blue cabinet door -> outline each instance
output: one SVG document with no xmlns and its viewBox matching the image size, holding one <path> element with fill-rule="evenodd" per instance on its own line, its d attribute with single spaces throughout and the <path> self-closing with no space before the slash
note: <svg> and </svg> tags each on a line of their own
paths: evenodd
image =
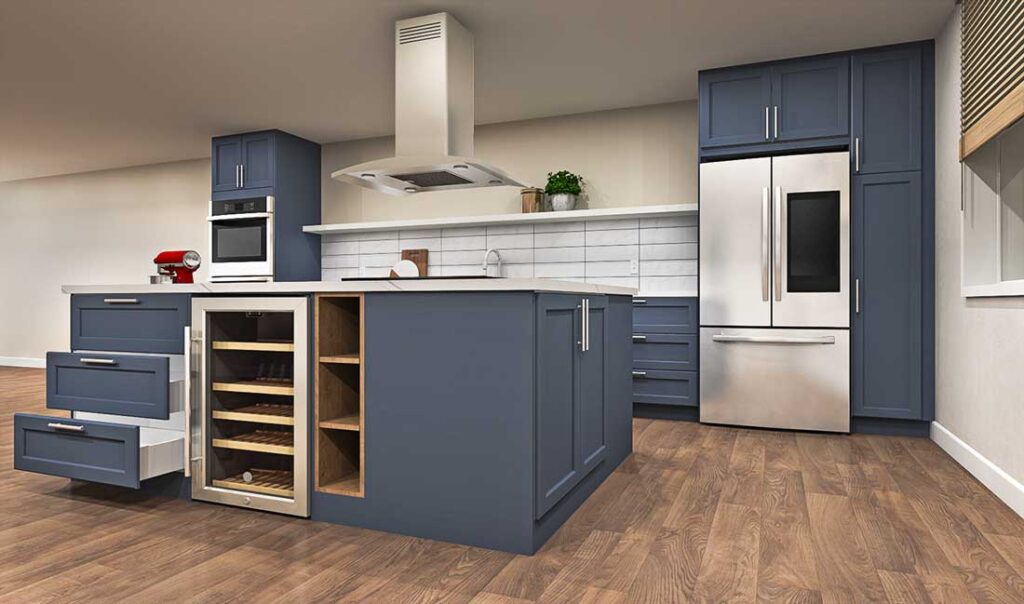
<svg viewBox="0 0 1024 604">
<path fill-rule="evenodd" d="M 275 163 L 274 158 L 274 135 L 270 131 L 241 135 L 241 189 L 253 189 L 274 186 Z"/>
<path fill-rule="evenodd" d="M 763 143 L 769 142 L 768 112 L 771 99 L 770 70 L 765 65 L 717 70 L 699 73 L 699 120 L 700 146 L 706 148 Z"/>
<path fill-rule="evenodd" d="M 854 234 L 853 278 L 859 279 L 859 300 L 853 299 L 853 414 L 859 417 L 890 418 L 924 420 L 922 404 L 923 381 L 922 368 L 923 318 L 922 281 L 923 227 L 921 176 L 919 172 L 893 173 L 855 176 L 853 204 Z"/>
<path fill-rule="evenodd" d="M 579 296 L 556 294 L 542 294 L 537 296 L 537 326 L 536 465 L 536 518 L 540 518 L 568 493 L 581 479 L 581 464 L 578 429 L 579 425 L 577 404 L 579 387 L 578 354 L 581 319 L 581 302 Z"/>
<path fill-rule="evenodd" d="M 854 173 L 865 174 L 917 170 L 921 169 L 922 145 L 922 47 L 917 45 L 894 49 L 854 53 L 852 60 L 851 95 L 852 99 L 851 136 L 851 158 Z"/>
<path fill-rule="evenodd" d="M 239 135 L 213 138 L 212 145 L 212 161 L 211 165 L 212 191 L 216 192 L 233 190 L 239 188 L 239 168 L 242 162 L 242 139 Z"/>
<path fill-rule="evenodd" d="M 607 457 L 606 393 L 609 388 L 608 382 L 612 377 L 607 371 L 606 319 L 608 306 L 606 296 L 586 296 L 588 319 L 585 326 L 586 330 L 585 349 L 580 351 L 578 365 L 580 374 L 577 406 L 579 410 L 579 440 L 581 465 L 581 478 L 586 475 Z"/>
<path fill-rule="evenodd" d="M 14 419 L 14 468 L 21 470 L 101 483 L 136 488 L 140 487 L 139 456 L 139 426 L 67 419 L 58 417 L 18 413 Z"/>
<path fill-rule="evenodd" d="M 190 324 L 190 294 L 136 294 L 114 295 L 79 294 L 71 297 L 71 345 L 73 350 L 85 350 L 119 352 L 135 352 L 165 354 L 184 354 L 184 326 Z"/>
<path fill-rule="evenodd" d="M 771 69 L 772 121 L 772 141 L 790 141 L 839 136 L 847 136 L 849 129 L 849 58 L 845 55 L 787 61 L 773 65 Z"/>
<path fill-rule="evenodd" d="M 164 356 L 87 353 L 70 353 L 48 352 L 46 356 L 47 408 L 91 412 L 157 419 L 168 419 L 170 412 L 169 383 L 169 358 Z"/>
</svg>

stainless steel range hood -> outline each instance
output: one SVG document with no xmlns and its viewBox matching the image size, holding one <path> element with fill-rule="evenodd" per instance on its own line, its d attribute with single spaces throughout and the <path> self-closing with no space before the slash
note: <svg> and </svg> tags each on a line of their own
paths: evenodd
<svg viewBox="0 0 1024 604">
<path fill-rule="evenodd" d="M 441 190 L 497 186 L 523 186 L 498 168 L 473 157 L 474 119 L 474 66 L 472 34 L 446 12 L 396 22 L 395 46 L 396 50 L 395 157 L 371 161 L 341 169 L 331 174 L 334 179 L 394 195 Z"/>
</svg>

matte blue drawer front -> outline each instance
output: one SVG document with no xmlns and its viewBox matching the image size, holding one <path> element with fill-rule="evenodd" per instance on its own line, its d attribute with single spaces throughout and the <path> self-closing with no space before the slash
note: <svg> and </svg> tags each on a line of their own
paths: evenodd
<svg viewBox="0 0 1024 604">
<path fill-rule="evenodd" d="M 697 335 L 673 334 L 633 334 L 633 368 L 638 369 L 689 371 L 698 369 L 698 352 L 699 348 Z"/>
<path fill-rule="evenodd" d="M 169 358 L 160 356 L 145 356 L 93 353 L 63 353 L 49 352 L 47 356 L 47 408 L 94 412 L 157 419 L 169 419 Z"/>
<path fill-rule="evenodd" d="M 100 422 L 72 420 L 64 418 L 17 413 L 14 419 L 14 468 L 21 470 L 121 486 L 139 488 L 139 430 L 137 426 L 122 425 Z"/>
<path fill-rule="evenodd" d="M 636 297 L 634 301 L 633 316 L 634 333 L 657 333 L 696 334 L 698 330 L 698 311 L 697 298 L 648 298 Z"/>
<path fill-rule="evenodd" d="M 697 372 L 689 371 L 633 370 L 633 403 L 639 403 L 684 406 L 698 406 L 699 399 L 698 376 Z"/>
<path fill-rule="evenodd" d="M 73 350 L 97 350 L 117 352 L 138 352 L 172 354 L 184 354 L 184 327 L 190 324 L 190 296 L 186 294 L 114 295 L 90 295 L 72 295 L 71 306 L 71 346 Z"/>
</svg>

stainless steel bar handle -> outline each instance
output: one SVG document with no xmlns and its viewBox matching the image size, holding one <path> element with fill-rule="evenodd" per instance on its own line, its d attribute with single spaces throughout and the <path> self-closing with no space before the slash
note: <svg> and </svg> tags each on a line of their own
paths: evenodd
<svg viewBox="0 0 1024 604">
<path fill-rule="evenodd" d="M 860 283 L 859 278 L 855 278 L 855 313 L 860 315 Z"/>
<path fill-rule="evenodd" d="M 636 304 L 643 305 L 647 303 L 647 300 L 645 299 L 634 298 L 633 300 L 633 304 Z"/>
<path fill-rule="evenodd" d="M 51 422 L 46 425 L 50 428 L 58 430 L 76 432 L 83 432 L 85 429 L 85 427 L 81 425 L 76 425 L 66 424 L 58 422 Z"/>
<path fill-rule="evenodd" d="M 634 370 L 633 372 L 632 370 L 632 376 L 637 377 L 644 377 L 648 374 L 647 373 L 646 371 L 638 371 Z"/>
<path fill-rule="evenodd" d="M 583 298 L 583 325 L 584 329 L 583 334 L 583 352 L 589 351 L 589 303 L 589 299 Z"/>
<path fill-rule="evenodd" d="M 782 258 L 782 243 L 781 239 L 782 221 L 782 198 L 781 187 L 775 187 L 774 212 L 774 225 L 773 242 L 774 246 L 773 261 L 773 270 L 774 292 L 776 301 L 781 301 L 782 295 L 782 278 L 781 274 Z"/>
<path fill-rule="evenodd" d="M 770 195 L 768 187 L 762 188 L 761 244 L 762 267 L 762 301 L 769 301 L 769 285 L 770 281 L 769 276 L 769 254 L 770 250 L 769 245 L 770 201 L 769 199 Z"/>
<path fill-rule="evenodd" d="M 83 364 L 101 365 L 114 366 L 118 364 L 117 360 L 113 359 L 103 358 L 96 358 L 84 357 L 79 359 L 80 363 Z"/>
<path fill-rule="evenodd" d="M 835 344 L 835 336 L 793 337 L 757 336 L 749 336 L 720 334 L 712 336 L 712 341 L 728 343 L 732 342 L 743 343 L 770 343 L 793 344 Z"/>
<path fill-rule="evenodd" d="M 192 415 L 191 411 L 192 391 L 192 350 L 191 327 L 187 325 L 184 328 L 184 398 L 183 405 L 185 434 L 184 449 L 184 476 L 187 478 L 191 477 L 192 427 L 191 422 Z"/>
<path fill-rule="evenodd" d="M 858 173 L 860 172 L 860 137 L 855 137 L 855 150 L 854 154 L 855 158 L 855 172 Z"/>
<path fill-rule="evenodd" d="M 638 341 L 642 342 L 647 340 L 647 336 L 646 335 L 642 335 L 634 334 L 632 337 L 633 341 Z"/>
<path fill-rule="evenodd" d="M 240 166 L 240 188 L 244 188 L 244 164 L 243 164 L 241 165 Z"/>
<path fill-rule="evenodd" d="M 240 188 L 240 182 L 239 173 L 240 165 L 236 164 L 235 169 L 235 186 L 236 188 Z"/>
<path fill-rule="evenodd" d="M 102 301 L 107 304 L 138 304 L 140 300 L 133 298 L 106 298 Z"/>
<path fill-rule="evenodd" d="M 765 106 L 764 110 L 765 118 L 765 139 L 770 141 L 769 117 L 769 107 Z"/>
<path fill-rule="evenodd" d="M 777 105 L 773 107 L 773 120 L 774 134 L 773 138 L 778 140 L 778 128 L 779 126 L 778 107 Z"/>
<path fill-rule="evenodd" d="M 580 324 L 579 322 L 580 330 L 579 338 L 577 344 L 581 352 L 584 351 L 584 344 L 585 322 L 585 314 L 583 305 L 583 301 L 581 298 L 580 304 L 577 305 L 577 309 L 580 313 Z"/>
</svg>

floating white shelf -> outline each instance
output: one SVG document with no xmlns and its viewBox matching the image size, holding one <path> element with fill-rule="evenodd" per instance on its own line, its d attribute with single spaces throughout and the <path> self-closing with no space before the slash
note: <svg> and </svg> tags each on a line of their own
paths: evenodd
<svg viewBox="0 0 1024 604">
<path fill-rule="evenodd" d="M 361 232 L 386 231 L 429 227 L 446 228 L 493 225 L 566 222 L 586 220 L 624 218 L 634 217 L 651 218 L 674 216 L 697 213 L 698 208 L 697 204 L 673 204 L 667 205 L 636 206 L 613 208 L 577 210 L 572 211 L 505 214 L 465 217 L 452 217 L 353 223 L 346 223 L 303 226 L 303 232 L 318 234 L 335 234 Z"/>
</svg>

